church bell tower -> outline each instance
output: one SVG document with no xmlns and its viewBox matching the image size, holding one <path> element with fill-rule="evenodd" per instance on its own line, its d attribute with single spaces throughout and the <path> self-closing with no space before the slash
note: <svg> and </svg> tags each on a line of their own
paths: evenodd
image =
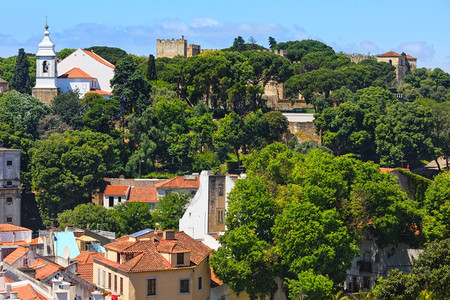
<svg viewBox="0 0 450 300">
<path fill-rule="evenodd" d="M 57 76 L 57 61 L 56 54 L 54 50 L 54 45 L 49 36 L 48 26 L 46 23 L 45 28 L 44 37 L 39 45 L 39 49 L 36 55 L 36 84 L 32 91 L 32 95 L 50 106 L 51 101 L 55 98 L 58 93 L 58 90 L 56 86 Z"/>
</svg>

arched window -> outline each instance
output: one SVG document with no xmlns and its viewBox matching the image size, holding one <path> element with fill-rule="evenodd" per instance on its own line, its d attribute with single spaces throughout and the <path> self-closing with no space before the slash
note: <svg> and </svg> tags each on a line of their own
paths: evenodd
<svg viewBox="0 0 450 300">
<path fill-rule="evenodd" d="M 43 73 L 48 73 L 48 65 L 47 61 L 44 61 L 42 66 L 43 68 Z"/>
<path fill-rule="evenodd" d="M 392 60 L 389 60 L 389 62 L 392 66 Z"/>
</svg>

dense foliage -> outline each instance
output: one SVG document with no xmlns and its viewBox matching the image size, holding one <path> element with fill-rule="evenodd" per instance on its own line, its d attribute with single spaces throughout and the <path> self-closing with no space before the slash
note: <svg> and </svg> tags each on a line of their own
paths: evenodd
<svg viewBox="0 0 450 300">
<path fill-rule="evenodd" d="M 306 156 L 288 149 L 285 145 L 273 143 L 260 151 L 256 151 L 245 160 L 247 179 L 239 180 L 229 197 L 226 219 L 227 230 L 220 240 L 222 246 L 213 255 L 211 262 L 216 275 L 227 283 L 237 292 L 247 292 L 252 298 L 274 293 L 273 279 L 277 276 L 283 278 L 288 287 L 294 288 L 306 280 L 320 284 L 320 289 L 314 285 L 302 287 L 302 293 L 310 295 L 316 294 L 318 299 L 332 292 L 329 282 L 335 287 L 343 281 L 351 262 L 356 254 L 356 242 L 370 233 L 374 235 L 379 246 L 383 247 L 390 243 L 402 242 L 417 245 L 421 240 L 421 235 L 417 236 L 412 228 L 421 228 L 422 215 L 417 202 L 407 199 L 405 192 L 400 190 L 395 180 L 389 175 L 381 173 L 377 165 L 344 156 L 336 157 L 319 150 L 312 150 Z M 267 277 L 265 286 L 255 286 L 256 277 L 262 274 Z M 241 232 L 246 232 L 246 238 L 237 239 Z"/>
</svg>

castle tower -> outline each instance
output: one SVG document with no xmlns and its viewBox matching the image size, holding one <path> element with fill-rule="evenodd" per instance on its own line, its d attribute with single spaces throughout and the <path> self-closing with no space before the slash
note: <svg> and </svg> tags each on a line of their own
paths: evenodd
<svg viewBox="0 0 450 300">
<path fill-rule="evenodd" d="M 399 84 L 403 84 L 405 75 L 406 75 L 407 70 L 406 61 L 406 57 L 397 53 L 393 51 L 389 51 L 389 52 L 382 54 L 378 55 L 377 57 L 377 61 L 380 62 L 385 62 L 390 64 L 395 67 L 396 78 Z"/>
<path fill-rule="evenodd" d="M 46 23 L 45 28 L 44 37 L 39 45 L 39 49 L 36 55 L 36 84 L 32 91 L 32 95 L 47 104 L 50 104 L 57 94 L 58 90 L 56 86 L 57 74 L 57 61 L 56 54 L 54 50 L 54 45 L 49 36 L 48 26 Z"/>
</svg>

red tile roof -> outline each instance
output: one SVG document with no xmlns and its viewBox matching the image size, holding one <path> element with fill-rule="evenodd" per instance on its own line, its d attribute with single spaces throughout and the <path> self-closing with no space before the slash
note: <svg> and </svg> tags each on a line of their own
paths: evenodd
<svg viewBox="0 0 450 300">
<path fill-rule="evenodd" d="M 18 294 L 17 295 L 19 299 L 32 300 L 30 299 L 46 300 L 48 299 L 41 294 L 33 288 L 30 284 L 26 284 L 26 285 L 17 286 L 13 286 L 11 289 L 12 292 L 17 292 Z M 2 293 L 6 290 L 2 289 L 1 291 Z M 12 282 L 7 282 L 5 279 L 5 283 L 10 283 Z"/>
<path fill-rule="evenodd" d="M 26 285 L 18 287 L 12 287 L 11 291 L 19 293 L 18 294 L 18 298 L 21 299 L 31 300 L 32 299 L 47 300 L 47 298 L 45 297 L 37 291 L 29 284 Z"/>
<path fill-rule="evenodd" d="M 85 79 L 96 79 L 79 68 L 72 68 L 72 69 L 63 74 L 57 77 L 60 78 L 68 78 Z"/>
<path fill-rule="evenodd" d="M 104 195 L 110 195 L 125 196 L 130 186 L 126 185 L 127 186 L 109 185 L 105 188 Z"/>
<path fill-rule="evenodd" d="M 27 254 L 29 250 L 29 248 L 21 247 L 19 246 L 3 260 L 5 262 L 10 265 L 11 265 L 15 262 L 20 258 Z"/>
<path fill-rule="evenodd" d="M 134 254 L 133 258 L 121 264 L 118 264 L 107 259 L 93 259 L 99 262 L 128 273 L 141 272 L 157 271 L 173 269 L 192 268 L 201 263 L 210 253 L 211 249 L 202 243 L 197 241 L 181 231 L 182 232 L 175 232 L 175 240 L 166 240 L 152 232 L 149 239 L 141 240 L 130 240 L 128 236 L 121 237 L 114 242 L 104 246 L 106 249 L 127 254 Z M 173 253 L 179 253 L 190 252 L 191 266 L 185 267 L 177 267 L 173 268 L 165 258 L 160 253 L 169 251 L 173 251 Z"/>
<path fill-rule="evenodd" d="M 154 187 L 147 188 L 145 187 L 136 187 L 132 186 L 130 192 L 129 198 L 128 201 L 135 202 L 142 202 L 157 203 L 158 201 L 158 196 L 157 189 Z"/>
<path fill-rule="evenodd" d="M 4 232 L 19 231 L 31 231 L 31 230 L 27 228 L 14 225 L 10 224 L 0 224 L 0 232 Z"/>
<path fill-rule="evenodd" d="M 96 93 L 100 95 L 100 96 L 104 96 L 106 95 L 110 96 L 114 94 L 113 93 L 101 90 L 96 89 L 92 89 L 94 90 L 91 90 L 85 93 Z"/>
<path fill-rule="evenodd" d="M 221 280 L 216 276 L 212 267 L 210 267 L 211 273 L 211 281 L 215 284 L 219 286 L 221 286 L 223 283 L 223 281 Z"/>
<path fill-rule="evenodd" d="M 169 188 L 190 189 L 198 189 L 199 187 L 199 175 L 198 177 L 197 175 L 195 179 L 187 179 L 186 180 L 184 176 L 179 176 L 156 184 L 154 185 L 158 188 Z"/>
<path fill-rule="evenodd" d="M 31 240 L 28 244 L 29 245 L 36 245 L 41 243 L 41 244 L 44 242 L 40 241 L 40 239 L 41 238 L 37 237 L 36 238 Z"/>
<path fill-rule="evenodd" d="M 13 243 L 12 241 L 0 242 L 0 246 L 15 246 L 22 245 L 26 245 L 28 244 L 24 241 L 22 240 L 20 241 L 16 241 Z"/>
<path fill-rule="evenodd" d="M 413 60 L 418 59 L 410 55 L 406 55 L 406 58 L 409 59 L 415 59 Z"/>
<path fill-rule="evenodd" d="M 60 270 L 64 270 L 65 268 L 56 264 L 50 262 L 40 258 L 37 259 L 37 260 L 30 264 L 29 263 L 29 267 L 35 269 L 36 273 L 35 274 L 35 279 L 40 280 L 44 279 L 55 273 Z"/>
<path fill-rule="evenodd" d="M 82 51 L 84 52 L 99 62 L 105 65 L 114 69 L 115 67 L 115 66 L 104 59 L 98 55 L 91 51 L 85 50 L 83 49 Z"/>
<path fill-rule="evenodd" d="M 101 259 L 104 257 L 104 253 L 94 252 L 82 251 L 79 255 L 72 259 L 72 261 L 78 261 L 77 268 L 77 272 L 79 273 L 79 277 L 93 284 L 93 259 L 96 258 Z"/>
<path fill-rule="evenodd" d="M 378 57 L 399 57 L 403 56 L 393 51 L 388 51 L 390 52 L 387 52 L 383 54 L 378 55 Z"/>
</svg>

